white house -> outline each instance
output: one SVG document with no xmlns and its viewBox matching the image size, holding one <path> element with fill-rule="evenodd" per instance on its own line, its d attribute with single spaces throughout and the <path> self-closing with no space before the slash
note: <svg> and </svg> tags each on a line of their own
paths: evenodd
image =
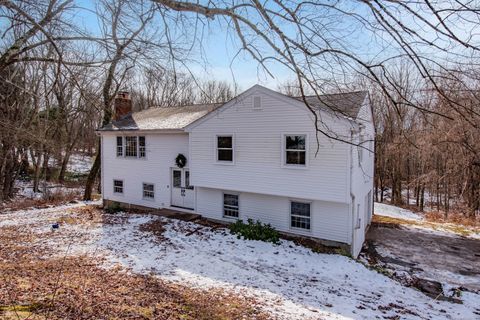
<svg viewBox="0 0 480 320">
<path fill-rule="evenodd" d="M 361 249 L 366 229 L 372 218 L 373 152 L 374 126 L 367 92 L 354 92 L 301 98 L 293 98 L 260 86 L 255 85 L 227 103 L 158 108 L 131 113 L 131 102 L 125 92 L 116 98 L 116 121 L 98 130 L 102 143 L 102 183 L 104 203 L 117 202 L 121 204 L 153 208 L 167 208 L 198 213 L 207 218 L 227 222 L 250 218 L 268 223 L 281 232 L 319 239 L 328 245 L 337 245 L 348 248 L 353 256 L 357 256 Z"/>
</svg>

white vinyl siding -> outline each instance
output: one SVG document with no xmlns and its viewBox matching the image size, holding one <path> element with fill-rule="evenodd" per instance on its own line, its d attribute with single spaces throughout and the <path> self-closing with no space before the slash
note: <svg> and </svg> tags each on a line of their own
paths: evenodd
<svg viewBox="0 0 480 320">
<path fill-rule="evenodd" d="M 116 134 L 112 133 L 102 134 L 102 159 L 104 163 L 102 174 L 104 178 L 104 192 L 103 197 L 109 200 L 123 202 L 148 207 L 169 207 L 171 199 L 171 177 L 172 167 L 175 167 L 175 159 L 179 153 L 184 154 L 189 161 L 188 134 L 183 133 L 167 134 L 156 133 L 141 135 L 145 137 L 147 156 L 140 162 L 139 158 L 127 157 L 117 158 L 115 150 L 116 142 Z M 155 201 L 148 199 L 144 199 L 142 184 L 147 182 L 155 185 Z M 124 194 L 118 194 L 113 192 L 113 179 L 117 179 L 120 176 L 124 182 Z M 195 174 L 191 171 L 190 178 Z"/>
<path fill-rule="evenodd" d="M 189 165 L 192 176 L 192 184 L 198 187 L 205 187 L 290 197 L 342 202 L 348 203 L 350 199 L 349 184 L 349 166 L 350 144 L 328 139 L 325 135 L 319 134 L 318 146 L 312 113 L 303 105 L 292 105 L 268 95 L 259 93 L 262 98 L 262 112 L 254 112 L 251 97 L 239 99 L 237 104 L 213 116 L 191 129 L 190 136 L 190 148 L 192 160 Z M 306 165 L 285 165 L 284 138 L 286 134 L 307 135 L 305 157 Z M 216 135 L 227 134 L 234 129 L 234 137 L 233 141 L 234 153 L 233 157 L 234 165 L 219 168 L 216 153 Z M 334 130 L 339 136 L 349 139 L 350 131 L 347 120 L 343 119 L 331 118 L 327 115 L 322 115 L 322 119 L 330 130 Z M 298 168 L 303 170 L 289 170 Z"/>
<path fill-rule="evenodd" d="M 303 202 L 300 200 L 293 200 L 286 197 L 273 196 L 261 194 L 242 192 L 240 202 L 240 211 L 239 218 L 244 221 L 250 218 L 255 221 L 259 220 L 264 223 L 268 223 L 277 230 L 288 233 L 302 235 L 350 244 L 352 239 L 351 225 L 352 219 L 348 204 L 320 201 L 303 201 L 311 203 L 310 210 L 310 230 L 291 227 L 291 218 L 290 211 L 291 201 Z M 223 194 L 228 192 L 223 190 L 207 188 L 196 187 L 197 193 L 197 203 L 196 212 L 207 218 L 229 222 L 233 219 L 224 216 L 223 198 Z M 233 191 L 231 193 L 240 194 Z"/>
</svg>

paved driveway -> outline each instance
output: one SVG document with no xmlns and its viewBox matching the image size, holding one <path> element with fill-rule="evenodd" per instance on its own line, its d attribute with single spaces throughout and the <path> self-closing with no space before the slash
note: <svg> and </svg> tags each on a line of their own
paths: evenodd
<svg viewBox="0 0 480 320">
<path fill-rule="evenodd" d="M 379 260 L 395 270 L 407 271 L 411 275 L 421 278 L 438 281 L 446 287 L 463 287 L 473 291 L 480 291 L 480 240 L 456 235 L 451 233 L 407 226 L 396 226 L 374 223 L 367 234 L 367 242 L 374 247 L 379 256 Z"/>
</svg>

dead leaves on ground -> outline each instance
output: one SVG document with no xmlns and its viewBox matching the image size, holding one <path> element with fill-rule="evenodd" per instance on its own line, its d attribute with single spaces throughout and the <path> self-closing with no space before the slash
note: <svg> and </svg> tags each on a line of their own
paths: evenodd
<svg viewBox="0 0 480 320">
<path fill-rule="evenodd" d="M 13 227 L 0 228 L 0 318 L 5 319 L 210 319 L 268 319 L 272 318 L 259 310 L 259 304 L 252 298 L 247 298 L 220 289 L 208 290 L 194 289 L 164 281 L 151 275 L 140 275 L 129 273 L 120 268 L 107 269 L 99 267 L 102 263 L 102 259 L 85 256 L 59 257 L 53 250 L 42 247 L 39 237 L 48 237 L 48 234 L 37 234 Z M 96 222 L 105 218 L 96 207 L 85 207 L 72 213 L 69 219 L 65 218 L 64 223 L 85 223 Z M 162 224 L 145 226 L 148 231 L 161 236 Z"/>
</svg>

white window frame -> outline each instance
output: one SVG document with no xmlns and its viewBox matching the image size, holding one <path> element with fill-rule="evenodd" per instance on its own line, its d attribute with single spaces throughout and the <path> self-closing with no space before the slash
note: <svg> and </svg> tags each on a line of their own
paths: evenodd
<svg viewBox="0 0 480 320">
<path fill-rule="evenodd" d="M 150 201 L 154 201 L 155 199 L 155 184 L 153 183 L 146 182 L 142 182 L 142 199 Z M 150 185 L 153 186 L 153 191 L 146 191 L 145 188 L 146 185 Z M 145 192 L 147 192 L 152 193 L 152 197 L 145 196 Z"/>
<path fill-rule="evenodd" d="M 240 196 L 238 193 L 230 192 L 222 192 L 222 217 L 228 219 L 233 219 L 237 220 L 240 219 Z M 237 217 L 226 215 L 225 214 L 225 195 L 230 195 L 237 196 L 237 202 L 238 204 L 236 210 L 237 210 Z M 234 208 L 230 208 L 230 210 L 235 210 L 235 208 L 232 206 L 228 206 Z"/>
<path fill-rule="evenodd" d="M 124 156 L 124 148 L 125 144 L 124 140 L 124 136 L 117 135 L 116 137 L 115 135 L 115 149 L 116 157 L 119 158 L 123 158 Z M 121 145 L 119 146 L 118 143 L 118 139 L 120 138 L 121 140 Z M 119 148 L 121 149 L 121 153 L 119 156 Z"/>
<path fill-rule="evenodd" d="M 117 158 L 132 159 L 146 159 L 147 145 L 147 139 L 145 135 L 134 135 L 136 136 L 130 135 L 117 135 L 115 141 L 115 153 Z M 126 154 L 127 144 L 126 142 L 127 138 L 133 138 L 131 137 L 135 138 L 136 144 L 136 156 L 127 156 Z M 118 137 L 122 137 L 122 156 L 118 155 L 118 151 L 119 145 L 118 147 L 117 141 Z M 140 137 L 144 138 L 145 143 L 144 147 L 140 147 Z"/>
<path fill-rule="evenodd" d="M 231 133 L 227 133 L 223 134 L 216 134 L 214 140 L 215 138 L 215 151 L 214 149 L 215 155 L 215 161 L 217 164 L 228 165 L 234 165 L 235 163 L 235 135 Z M 218 148 L 218 138 L 221 137 L 231 137 L 232 139 L 232 149 L 231 147 L 232 153 L 232 161 L 219 160 L 218 157 L 218 151 L 221 150 L 230 150 L 230 148 Z"/>
<path fill-rule="evenodd" d="M 113 193 L 117 195 L 123 195 L 124 193 L 125 185 L 124 180 L 120 179 L 113 179 Z M 122 191 L 120 192 L 116 191 L 116 189 L 115 182 L 118 181 L 122 182 Z"/>
<path fill-rule="evenodd" d="M 313 218 L 312 214 L 313 208 L 313 202 L 311 201 L 300 200 L 294 199 L 290 199 L 288 204 L 289 206 L 289 225 L 291 230 L 294 230 L 306 232 L 311 232 L 313 223 Z M 292 215 L 292 203 L 298 203 L 309 204 L 310 209 L 309 214 L 310 223 L 310 227 L 309 229 L 297 227 L 292 226 L 292 218 L 293 216 L 302 218 L 306 218 L 305 216 L 297 215 Z"/>
<path fill-rule="evenodd" d="M 281 137 L 282 149 L 281 147 L 282 152 L 281 161 L 282 161 L 281 165 L 285 168 L 300 169 L 304 169 L 308 168 L 309 164 L 309 134 L 307 133 L 282 133 Z M 305 164 L 286 164 L 287 158 L 286 152 L 288 151 L 286 148 L 286 137 L 289 136 L 305 136 Z M 294 151 L 296 150 L 291 150 Z"/>
</svg>

